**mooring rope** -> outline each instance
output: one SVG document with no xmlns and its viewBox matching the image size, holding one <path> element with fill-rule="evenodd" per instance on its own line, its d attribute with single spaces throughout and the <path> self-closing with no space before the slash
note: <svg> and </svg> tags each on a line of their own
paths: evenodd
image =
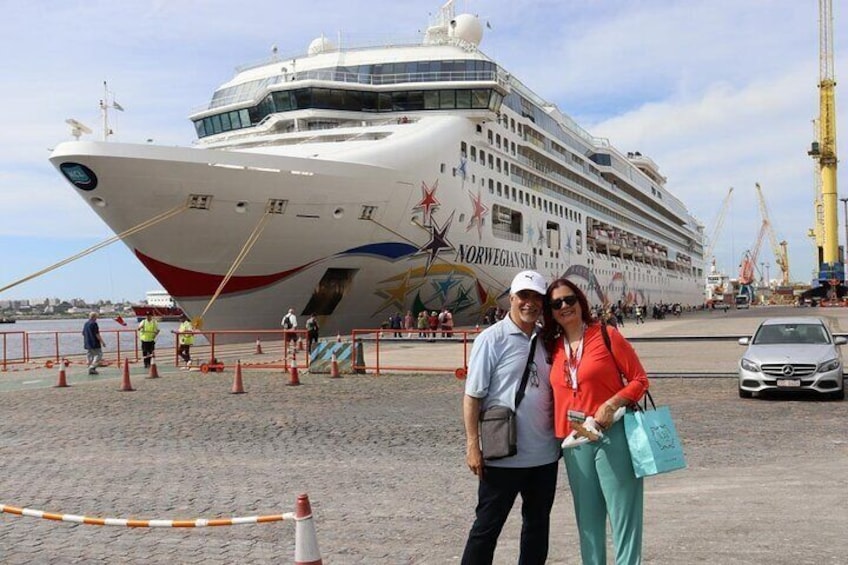
<svg viewBox="0 0 848 565">
<path fill-rule="evenodd" d="M 90 254 L 117 241 L 143 230 L 180 213 L 189 208 L 187 203 L 171 209 L 149 219 L 133 227 L 91 247 L 79 253 L 5 286 L 0 289 L 1 293 L 18 285 L 38 277 Z"/>
<path fill-rule="evenodd" d="M 250 236 L 247 240 L 213 295 L 198 318 L 193 321 L 196 328 L 202 328 L 202 321 L 204 317 L 240 265 L 247 256 L 249 252 L 258 240 L 271 214 L 269 209 L 266 209 Z"/>
</svg>

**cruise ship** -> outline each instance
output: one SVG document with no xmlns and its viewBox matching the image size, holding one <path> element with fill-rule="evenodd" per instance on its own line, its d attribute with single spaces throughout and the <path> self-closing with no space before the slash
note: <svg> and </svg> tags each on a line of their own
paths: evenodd
<svg viewBox="0 0 848 565">
<path fill-rule="evenodd" d="M 509 282 L 518 271 L 533 268 L 551 279 L 566 275 L 583 287 L 594 304 L 703 303 L 703 227 L 669 190 L 656 162 L 637 151 L 620 152 L 605 139 L 595 137 L 479 50 L 485 29 L 476 15 L 456 14 L 451 0 L 442 7 L 417 43 L 347 47 L 318 36 L 303 54 L 291 58 L 274 54 L 262 63 L 241 68 L 190 116 L 199 138 L 191 148 L 78 140 L 58 144 L 49 160 L 188 314 L 203 321 L 204 328 L 230 329 L 276 328 L 289 307 L 301 315 L 318 314 L 323 332 L 346 332 L 354 328 L 375 328 L 396 312 L 451 309 L 457 324 L 476 324 L 494 308 L 507 307 Z"/>
</svg>

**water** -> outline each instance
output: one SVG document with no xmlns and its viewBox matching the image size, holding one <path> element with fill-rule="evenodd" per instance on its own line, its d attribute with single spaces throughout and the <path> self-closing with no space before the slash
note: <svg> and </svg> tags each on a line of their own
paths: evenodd
<svg viewBox="0 0 848 565">
<path fill-rule="evenodd" d="M 50 319 L 46 320 L 19 320 L 14 324 L 0 324 L 0 360 L 4 357 L 3 349 L 5 340 L 5 358 L 9 360 L 22 359 L 24 355 L 25 340 L 24 331 L 29 338 L 29 359 L 57 357 L 57 342 L 59 357 L 85 353 L 81 331 L 86 319 Z M 134 351 L 138 340 L 136 331 L 137 323 L 133 316 L 125 320 L 128 326 L 121 326 L 113 318 L 101 317 L 98 321 L 101 334 L 106 342 L 104 353 L 107 357 L 115 354 L 119 341 L 122 353 Z M 179 322 L 159 322 L 160 333 L 156 341 L 158 350 L 173 350 L 176 335 L 170 332 L 178 330 Z M 195 344 L 205 343 L 201 336 L 197 336 Z"/>
</svg>

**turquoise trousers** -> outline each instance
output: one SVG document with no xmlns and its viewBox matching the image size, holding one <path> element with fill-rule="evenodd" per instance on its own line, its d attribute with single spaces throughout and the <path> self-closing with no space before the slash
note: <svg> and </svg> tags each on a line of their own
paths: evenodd
<svg viewBox="0 0 848 565">
<path fill-rule="evenodd" d="M 608 516 L 612 531 L 616 565 L 637 565 L 641 563 L 641 553 L 643 522 L 643 480 L 634 476 L 622 419 L 615 423 L 601 440 L 562 450 L 576 515 L 583 565 L 606 565 L 606 526 Z"/>
</svg>

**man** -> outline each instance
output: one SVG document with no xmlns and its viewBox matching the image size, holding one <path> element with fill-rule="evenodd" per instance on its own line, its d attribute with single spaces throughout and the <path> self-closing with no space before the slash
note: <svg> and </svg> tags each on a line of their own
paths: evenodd
<svg viewBox="0 0 848 565">
<path fill-rule="evenodd" d="M 524 397 L 516 412 L 518 453 L 514 456 L 493 460 L 484 460 L 480 449 L 478 424 L 480 412 L 494 406 L 506 406 L 515 409 L 515 398 L 528 362 L 532 340 L 536 338 L 536 323 L 542 313 L 546 284 L 543 276 L 532 270 L 517 274 L 511 283 L 508 315 L 482 332 L 475 340 L 471 353 L 463 403 L 463 417 L 466 436 L 466 464 L 479 479 L 476 518 L 471 528 L 462 559 L 462 565 L 491 564 L 499 535 L 518 494 L 522 497 L 522 529 L 518 564 L 522 565 L 543 564 L 547 557 L 551 510 L 554 499 L 560 450 L 553 428 L 553 402 L 548 363 L 543 345 L 539 341 L 529 364 L 529 375 Z"/>
<path fill-rule="evenodd" d="M 102 348 L 105 347 L 105 343 L 99 331 L 99 326 L 97 322 L 97 312 L 91 312 L 88 319 L 84 324 L 82 332 L 84 339 L 84 347 L 87 351 L 88 375 L 98 375 L 97 368 L 102 358 Z"/>
<path fill-rule="evenodd" d="M 187 370 L 191 368 L 192 361 L 191 358 L 190 349 L 194 342 L 194 326 L 186 314 L 181 315 L 181 323 L 177 331 L 179 338 L 179 350 L 178 352 L 184 363 L 184 369 Z"/>
<path fill-rule="evenodd" d="M 292 308 L 289 308 L 287 314 L 282 318 L 281 325 L 284 330 L 297 330 L 297 321 L 296 317 Z M 292 333 L 290 334 L 286 334 L 285 340 L 286 342 L 293 341 L 297 340 L 297 333 Z"/>
<path fill-rule="evenodd" d="M 151 360 L 154 355 L 155 345 L 155 340 L 160 331 L 158 324 L 153 318 L 152 312 L 148 312 L 146 319 L 139 324 L 138 331 L 141 343 L 142 354 L 144 367 L 149 369 L 151 364 Z"/>
<path fill-rule="evenodd" d="M 305 327 L 307 331 L 307 351 L 311 353 L 313 346 L 317 343 L 319 335 L 319 326 L 318 321 L 314 313 L 311 313 L 305 324 Z"/>
</svg>

